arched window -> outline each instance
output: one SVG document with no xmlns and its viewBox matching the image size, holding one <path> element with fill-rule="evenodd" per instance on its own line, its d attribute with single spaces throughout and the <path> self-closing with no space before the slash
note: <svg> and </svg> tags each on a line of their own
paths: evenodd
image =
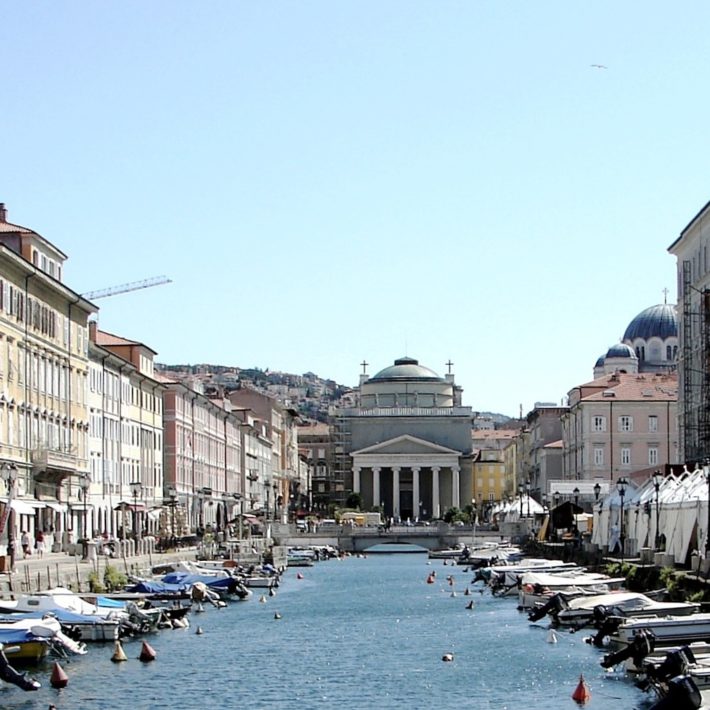
<svg viewBox="0 0 710 710">
<path fill-rule="evenodd" d="M 672 358 L 672 348 L 669 344 L 666 348 L 666 358 L 667 360 L 671 360 Z"/>
</svg>

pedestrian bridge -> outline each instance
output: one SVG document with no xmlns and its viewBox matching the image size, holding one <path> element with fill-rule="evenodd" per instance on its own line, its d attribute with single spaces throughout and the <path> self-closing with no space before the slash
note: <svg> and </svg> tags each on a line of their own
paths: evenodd
<svg viewBox="0 0 710 710">
<path fill-rule="evenodd" d="M 450 526 L 446 524 L 429 526 L 394 526 L 387 530 L 381 527 L 357 527 L 334 525 L 327 526 L 323 525 L 316 533 L 281 536 L 280 544 L 289 546 L 330 544 L 349 552 L 364 552 L 375 546 L 386 545 L 415 545 L 428 550 L 446 549 L 465 544 L 470 546 L 485 541 L 499 541 L 500 536 L 496 534 L 483 535 L 469 526 Z"/>
</svg>

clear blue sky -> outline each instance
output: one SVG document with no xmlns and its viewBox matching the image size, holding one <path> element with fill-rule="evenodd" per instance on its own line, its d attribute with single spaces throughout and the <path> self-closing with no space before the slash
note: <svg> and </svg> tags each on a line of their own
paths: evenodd
<svg viewBox="0 0 710 710">
<path fill-rule="evenodd" d="M 79 292 L 166 274 L 174 283 L 99 301 L 101 329 L 147 343 L 167 363 L 212 362 L 301 373 L 309 370 L 347 385 L 356 385 L 363 357 L 371 375 L 405 353 L 443 374 L 450 358 L 468 406 L 514 415 L 540 401 L 560 401 L 571 387 L 591 378 L 593 365 L 640 310 L 662 301 L 664 286 L 676 300 L 675 262 L 665 249 L 710 197 L 707 185 L 710 102 L 710 4 L 703 2 L 505 2 L 401 1 L 203 2 L 165 1 L 67 2 L 4 2 L 2 18 L 0 109 L 0 200 L 7 204 L 10 220 L 33 228 L 69 254 L 65 282 Z"/>
</svg>

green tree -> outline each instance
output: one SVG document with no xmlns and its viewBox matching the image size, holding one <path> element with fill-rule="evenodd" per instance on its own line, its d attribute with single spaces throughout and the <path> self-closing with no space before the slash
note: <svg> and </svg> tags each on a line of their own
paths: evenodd
<svg viewBox="0 0 710 710">
<path fill-rule="evenodd" d="M 362 506 L 362 496 L 358 492 L 353 492 L 348 495 L 345 505 L 348 508 L 360 510 Z"/>
</svg>

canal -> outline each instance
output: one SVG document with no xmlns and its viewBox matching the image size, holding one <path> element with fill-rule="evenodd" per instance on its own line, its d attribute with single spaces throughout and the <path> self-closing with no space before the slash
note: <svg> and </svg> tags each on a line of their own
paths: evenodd
<svg viewBox="0 0 710 710">
<path fill-rule="evenodd" d="M 582 672 L 592 690 L 588 709 L 644 707 L 646 697 L 619 674 L 605 672 L 599 665 L 601 652 L 582 642 L 582 634 L 559 633 L 557 644 L 548 644 L 546 626 L 530 625 L 512 598 L 504 599 L 479 594 L 480 582 L 468 597 L 463 594 L 473 575 L 420 554 L 371 554 L 288 571 L 276 595 L 260 603 L 258 593 L 246 602 L 191 615 L 191 629 L 158 632 L 147 639 L 157 653 L 157 660 L 148 664 L 139 663 L 140 640 L 124 643 L 129 662 L 113 664 L 111 645 L 91 645 L 89 655 L 61 663 L 70 679 L 67 689 L 55 690 L 49 686 L 50 663 L 37 670 L 43 687 L 35 693 L 24 693 L 13 686 L 0 687 L 0 708 L 47 710 L 51 702 L 60 710 L 217 709 L 242 707 L 295 709 L 316 708 L 424 707 L 493 709 L 514 708 L 575 709 L 571 695 Z M 426 576 L 435 569 L 437 583 L 426 584 Z M 446 652 L 454 655 L 454 662 L 441 662 Z"/>
</svg>

